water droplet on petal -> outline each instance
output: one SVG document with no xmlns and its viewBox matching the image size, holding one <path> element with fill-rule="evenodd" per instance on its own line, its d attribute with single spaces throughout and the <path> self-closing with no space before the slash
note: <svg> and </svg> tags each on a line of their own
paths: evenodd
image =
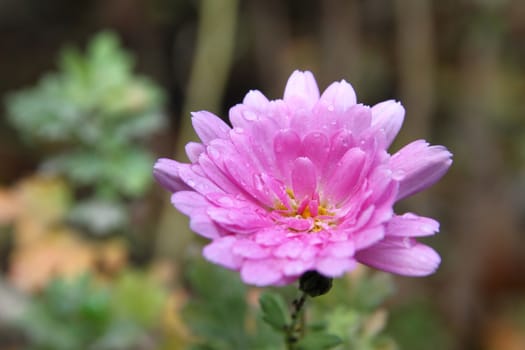
<svg viewBox="0 0 525 350">
<path fill-rule="evenodd" d="M 332 105 L 328 105 L 327 108 L 328 111 L 334 111 L 334 106 Z"/>
</svg>

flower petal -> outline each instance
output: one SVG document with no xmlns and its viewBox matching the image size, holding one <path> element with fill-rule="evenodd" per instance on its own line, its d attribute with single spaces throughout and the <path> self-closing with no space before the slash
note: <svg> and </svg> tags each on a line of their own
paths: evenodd
<svg viewBox="0 0 525 350">
<path fill-rule="evenodd" d="M 218 138 L 224 139 L 227 138 L 230 130 L 230 127 L 220 118 L 212 113 L 205 111 L 201 111 L 197 112 L 192 112 L 192 124 L 197 134 L 201 140 L 204 145 L 208 144 L 212 140 Z"/>
<path fill-rule="evenodd" d="M 403 123 L 405 113 L 405 109 L 400 103 L 393 100 L 388 100 L 375 105 L 371 108 L 372 114 L 372 127 L 378 130 L 382 130 L 385 135 L 386 141 L 386 147 L 388 148 L 398 133 Z"/>
<path fill-rule="evenodd" d="M 349 271 L 355 268 L 356 264 L 355 260 L 348 258 L 344 258 L 327 257 L 323 258 L 316 262 L 315 268 L 319 273 L 327 277 L 338 277 L 342 276 L 345 272 Z"/>
<path fill-rule="evenodd" d="M 361 104 L 355 104 L 345 113 L 348 117 L 347 118 L 347 125 L 350 129 L 353 135 L 357 136 L 370 127 L 372 118 L 372 113 L 370 108 Z"/>
<path fill-rule="evenodd" d="M 305 247 L 304 243 L 299 239 L 291 239 L 278 246 L 273 253 L 275 257 L 297 259 L 302 253 Z"/>
<path fill-rule="evenodd" d="M 197 162 L 200 155 L 205 152 L 205 148 L 203 144 L 196 142 L 190 142 L 185 146 L 185 150 L 189 160 L 193 163 Z"/>
<path fill-rule="evenodd" d="M 325 90 L 320 98 L 320 102 L 327 110 L 332 111 L 336 111 L 343 112 L 352 106 L 356 104 L 357 100 L 355 92 L 352 86 L 344 80 L 339 81 L 341 82 L 334 82 Z"/>
<path fill-rule="evenodd" d="M 360 181 L 363 166 L 366 159 L 366 155 L 360 148 L 353 148 L 348 151 L 336 165 L 336 169 L 333 175 L 325 186 L 324 193 L 330 202 L 335 204 L 339 203 L 350 195 L 354 190 Z"/>
<path fill-rule="evenodd" d="M 301 201 L 306 197 L 312 197 L 316 190 L 317 186 L 317 178 L 315 168 L 312 162 L 309 158 L 303 157 L 299 157 L 293 162 L 292 169 L 292 187 L 296 198 Z"/>
<path fill-rule="evenodd" d="M 210 203 L 201 195 L 193 191 L 180 191 L 173 194 L 171 198 L 172 204 L 181 212 L 190 217 L 190 226 L 191 230 L 206 238 L 214 239 L 220 236 L 219 229 L 207 214 L 206 210 Z"/>
<path fill-rule="evenodd" d="M 156 180 L 165 188 L 171 192 L 183 191 L 184 190 L 189 190 L 190 188 L 180 177 L 179 173 L 179 169 L 183 166 L 189 166 L 186 164 L 180 163 L 176 161 L 169 159 L 165 158 L 161 158 L 155 163 L 153 173 Z"/>
<path fill-rule="evenodd" d="M 213 221 L 225 229 L 238 234 L 244 234 L 256 232 L 260 229 L 266 227 L 272 223 L 268 217 L 261 215 L 251 207 L 238 205 L 237 207 L 219 207 L 211 206 L 207 208 L 207 213 Z"/>
<path fill-rule="evenodd" d="M 257 259 L 267 258 L 270 254 L 270 249 L 265 248 L 260 245 L 249 239 L 238 239 L 233 245 L 232 252 L 237 255 L 244 258 Z"/>
<path fill-rule="evenodd" d="M 287 85 L 286 85 L 283 98 L 286 103 L 296 107 L 302 107 L 306 109 L 311 109 L 316 104 L 319 99 L 319 90 L 313 74 L 308 71 L 304 71 L 304 72 L 296 70 L 292 74 L 288 80 Z"/>
<path fill-rule="evenodd" d="M 386 236 L 411 237 L 429 236 L 434 234 L 439 231 L 439 223 L 433 219 L 416 215 L 412 213 L 406 213 L 400 216 L 397 215 L 391 218 L 386 227 Z"/>
<path fill-rule="evenodd" d="M 295 159 L 299 156 L 301 148 L 301 141 L 298 135 L 292 130 L 288 129 L 286 130 L 282 130 L 277 133 L 273 141 L 273 146 L 276 162 L 282 178 L 286 184 L 291 185 L 291 165 Z"/>
<path fill-rule="evenodd" d="M 268 105 L 269 101 L 260 91 L 256 90 L 250 90 L 246 95 L 243 100 L 243 105 L 253 108 L 260 111 L 264 111 Z"/>
<path fill-rule="evenodd" d="M 392 156 L 389 163 L 395 177 L 400 183 L 397 200 L 407 197 L 424 189 L 429 187 L 440 179 L 446 172 L 452 163 L 452 155 L 444 146 L 430 146 L 425 140 L 418 140 L 407 145 Z"/>
<path fill-rule="evenodd" d="M 302 141 L 302 148 L 304 155 L 310 159 L 314 164 L 318 170 L 322 171 L 325 162 L 330 149 L 329 141 L 327 136 L 321 132 L 311 132 L 304 137 Z M 319 175 L 322 173 L 319 171 Z"/>
<path fill-rule="evenodd" d="M 279 268 L 279 264 L 271 260 L 261 260 L 263 261 L 255 260 L 246 260 L 243 264 L 241 270 L 241 277 L 244 282 L 250 284 L 257 286 L 266 286 L 270 285 L 275 284 L 280 281 L 283 276 Z"/>
<path fill-rule="evenodd" d="M 233 246 L 237 240 L 234 236 L 226 236 L 213 240 L 211 243 L 204 247 L 203 252 L 204 257 L 211 262 L 218 264 L 227 268 L 236 270 L 240 268 L 243 259 L 236 255 L 232 253 Z"/>
<path fill-rule="evenodd" d="M 435 272 L 439 265 L 441 260 L 439 255 L 430 247 L 419 243 L 412 239 L 407 238 L 387 237 L 385 239 L 365 250 L 362 250 L 356 253 L 356 259 L 363 264 L 385 271 L 407 276 L 426 276 Z"/>
<path fill-rule="evenodd" d="M 203 174 L 198 173 L 198 171 L 202 172 L 202 171 L 199 165 L 192 165 L 190 166 L 179 167 L 179 176 L 188 186 L 192 188 L 196 191 L 203 194 L 211 193 L 216 192 L 223 192 L 220 188 Z"/>
</svg>

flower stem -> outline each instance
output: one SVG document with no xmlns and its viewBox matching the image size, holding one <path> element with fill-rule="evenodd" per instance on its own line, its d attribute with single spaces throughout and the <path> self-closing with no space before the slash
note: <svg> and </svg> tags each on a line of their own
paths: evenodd
<svg viewBox="0 0 525 350">
<path fill-rule="evenodd" d="M 308 294 L 303 291 L 300 296 L 292 301 L 292 305 L 291 322 L 290 326 L 286 330 L 286 345 L 287 350 L 294 350 L 296 344 L 301 337 L 304 336 L 304 313 L 303 308 L 305 304 Z"/>
</svg>

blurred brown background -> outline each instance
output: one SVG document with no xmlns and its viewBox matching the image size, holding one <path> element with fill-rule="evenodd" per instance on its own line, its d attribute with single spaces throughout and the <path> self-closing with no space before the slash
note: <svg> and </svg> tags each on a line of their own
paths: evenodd
<svg viewBox="0 0 525 350">
<path fill-rule="evenodd" d="M 345 79 L 355 87 L 360 102 L 370 105 L 389 98 L 400 99 L 407 111 L 404 127 L 392 149 L 418 138 L 445 145 L 454 153 L 454 164 L 444 179 L 430 190 L 400 205 L 398 212 L 407 210 L 438 218 L 442 232 L 428 241 L 442 254 L 443 262 L 438 273 L 427 279 L 398 279 L 397 299 L 421 298 L 439 315 L 456 349 L 525 349 L 525 124 L 525 2 L 520 0 L 439 1 L 421 0 L 360 0 L 216 1 L 203 28 L 201 2 L 194 0 L 150 0 L 75 1 L 1 0 L 0 5 L 0 95 L 32 84 L 45 72 L 53 69 L 58 50 L 65 44 L 83 45 L 96 31 L 110 28 L 118 33 L 127 49 L 135 55 L 139 71 L 160 83 L 167 90 L 170 127 L 151 145 L 158 155 L 171 156 L 179 143 L 192 136 L 184 134 L 189 110 L 208 109 L 226 118 L 228 107 L 240 102 L 249 89 L 259 89 L 272 99 L 281 96 L 286 79 L 295 68 L 313 70 L 322 90 L 333 80 Z M 7 186 L 35 169 L 38 155 L 25 145 L 3 117 L 0 121 L 0 183 Z M 207 30 L 210 36 L 209 48 L 200 47 L 205 39 L 198 36 Z"/>
</svg>

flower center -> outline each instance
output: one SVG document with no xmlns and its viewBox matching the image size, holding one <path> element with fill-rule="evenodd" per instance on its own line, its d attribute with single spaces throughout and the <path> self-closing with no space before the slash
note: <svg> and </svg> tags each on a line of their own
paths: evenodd
<svg viewBox="0 0 525 350">
<path fill-rule="evenodd" d="M 291 189 L 286 190 L 287 197 L 282 200 L 277 202 L 273 209 L 274 213 L 279 214 L 274 216 L 274 220 L 282 223 L 288 226 L 291 231 L 312 233 L 320 231 L 336 225 L 336 221 L 335 214 L 324 202 L 320 201 L 318 193 L 311 197 L 297 198 Z"/>
</svg>

